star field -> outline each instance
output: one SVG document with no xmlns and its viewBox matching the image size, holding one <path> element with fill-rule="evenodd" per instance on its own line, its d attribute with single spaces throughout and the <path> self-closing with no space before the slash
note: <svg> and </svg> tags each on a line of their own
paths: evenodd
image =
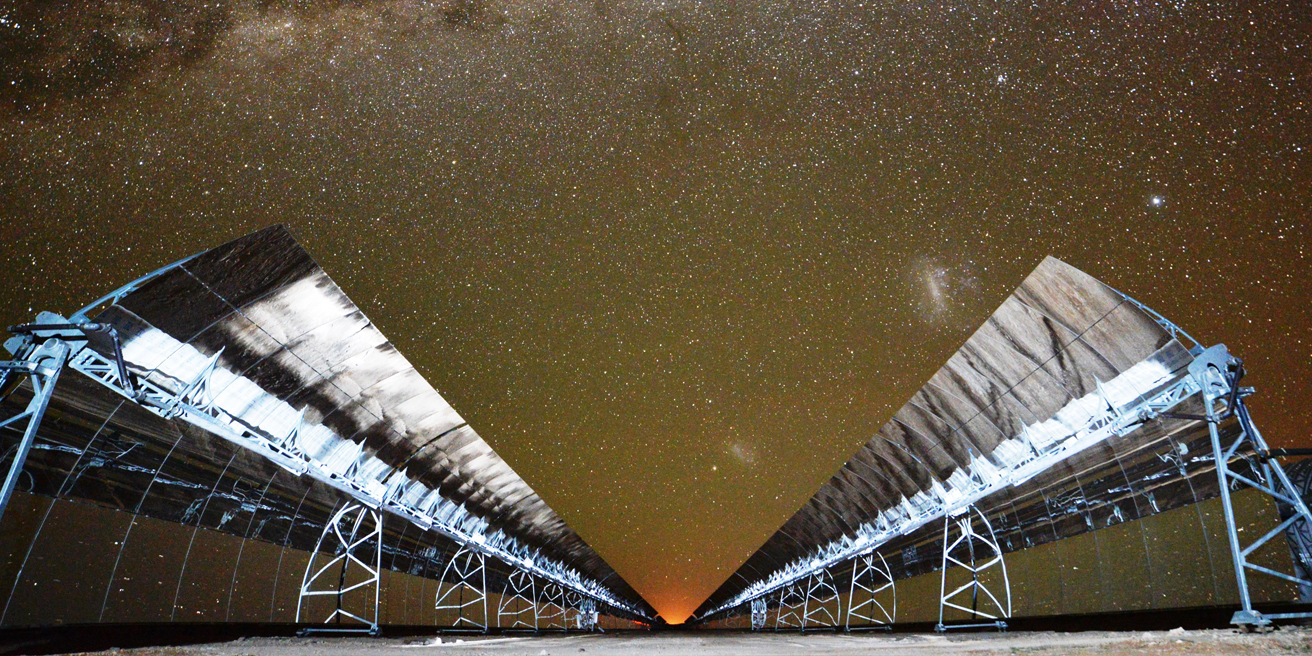
<svg viewBox="0 0 1312 656">
<path fill-rule="evenodd" d="M 1312 15 L 1302 3 L 1101 2 L 1070 5 L 987 2 L 786 2 L 415 0 L 307 3 L 126 0 L 86 12 L 70 1 L 0 7 L 0 267 L 0 320 L 20 324 L 42 309 L 66 312 L 156 267 L 273 222 L 285 222 L 366 314 L 551 506 L 671 622 L 687 616 L 924 382 L 1045 255 L 1053 254 L 1145 302 L 1206 343 L 1225 342 L 1248 362 L 1254 414 L 1272 443 L 1308 446 L 1312 353 L 1309 265 Z"/>
</svg>

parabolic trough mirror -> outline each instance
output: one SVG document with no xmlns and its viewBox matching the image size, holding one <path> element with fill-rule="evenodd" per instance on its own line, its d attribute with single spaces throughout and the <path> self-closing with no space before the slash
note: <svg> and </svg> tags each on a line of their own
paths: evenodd
<svg viewBox="0 0 1312 656">
<path fill-rule="evenodd" d="M 1059 260 L 1047 257 L 942 367 L 842 468 L 699 608 L 694 618 L 707 625 L 763 628 L 878 627 L 898 622 L 931 622 L 939 629 L 1005 625 L 1009 618 L 1209 606 L 1238 605 L 1235 624 L 1263 624 L 1289 615 L 1254 612 L 1253 602 L 1308 598 L 1309 561 L 1304 550 L 1312 526 L 1301 494 L 1308 484 L 1305 468 L 1296 465 L 1292 482 L 1253 424 L 1242 399 L 1253 391 L 1241 386 L 1242 364 L 1221 345 L 1206 348 L 1160 315 Z"/>
<path fill-rule="evenodd" d="M 159 622 L 297 623 L 306 630 L 375 633 L 388 624 L 472 630 L 582 630 L 648 627 L 656 612 L 546 504 L 436 392 L 282 226 L 274 226 L 151 273 L 67 317 L 46 313 L 14 329 L 0 377 L 0 432 L 8 477 L 0 501 L 0 627 Z M 768 629 L 873 628 L 928 621 L 939 628 L 1004 627 L 1012 618 L 1233 605 L 1235 624 L 1263 624 L 1297 615 L 1260 612 L 1254 604 L 1310 597 L 1312 517 L 1302 499 L 1310 471 L 1300 464 L 1284 470 L 1247 413 L 1242 363 L 1221 345 L 1206 347 L 1156 313 L 1059 260 L 1048 257 L 917 393 L 785 524 L 700 606 L 692 621 L 700 626 Z"/>
<path fill-rule="evenodd" d="M 656 613 L 512 470 L 412 367 L 281 225 L 275 226 L 152 273 L 67 318 L 44 313 L 7 343 L 17 362 L 7 372 L 5 449 L 27 454 L 4 520 L 3 626 L 127 622 L 294 622 L 330 630 L 376 632 L 381 624 L 446 626 L 477 630 L 513 626 L 539 630 L 634 626 L 651 622 Z M 38 426 L 22 413 L 39 407 L 46 414 Z"/>
</svg>

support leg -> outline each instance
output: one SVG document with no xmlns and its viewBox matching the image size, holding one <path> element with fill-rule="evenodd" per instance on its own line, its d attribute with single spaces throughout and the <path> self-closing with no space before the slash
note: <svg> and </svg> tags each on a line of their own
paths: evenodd
<svg viewBox="0 0 1312 656">
<path fill-rule="evenodd" d="M 60 375 L 67 360 L 70 350 L 69 344 L 57 339 L 52 339 L 35 349 L 29 357 L 22 361 L 2 363 L 8 376 L 23 372 L 30 377 L 34 393 L 32 398 L 24 412 L 0 423 L 0 426 L 15 424 L 25 420 L 27 424 L 22 437 L 16 448 L 8 473 L 0 490 L 0 520 L 3 515 L 21 474 L 28 454 L 33 444 Z"/>
<path fill-rule="evenodd" d="M 502 628 L 513 629 L 518 628 L 537 630 L 539 621 L 534 577 L 528 572 L 517 568 L 509 576 L 497 609 L 497 625 Z"/>
<path fill-rule="evenodd" d="M 455 610 L 458 617 L 453 624 L 453 628 L 461 628 L 467 625 L 486 632 L 488 628 L 487 598 L 486 589 L 486 558 L 483 553 L 461 546 L 448 563 L 442 577 L 438 582 L 439 588 L 435 604 L 435 610 Z M 468 591 L 469 598 L 465 599 Z"/>
<path fill-rule="evenodd" d="M 1223 344 L 1205 349 L 1190 365 L 1189 370 L 1200 386 L 1219 484 L 1228 541 L 1240 599 L 1240 609 L 1232 616 L 1232 623 L 1244 627 L 1269 625 L 1274 620 L 1312 617 L 1312 613 L 1292 613 L 1264 614 L 1254 609 L 1248 578 L 1250 570 L 1291 582 L 1301 587 L 1312 587 L 1312 582 L 1249 562 L 1249 556 L 1272 539 L 1291 530 L 1312 531 L 1312 515 L 1299 490 L 1291 481 L 1274 457 L 1251 418 L 1243 398 L 1249 391 L 1237 386 L 1243 374 L 1242 363 L 1229 355 Z M 1240 485 L 1258 491 L 1289 507 L 1291 512 L 1279 525 L 1246 547 L 1241 544 L 1233 506 L 1231 487 Z M 1232 457 L 1252 451 L 1262 460 L 1262 466 L 1250 477 L 1230 467 Z M 1239 422 L 1239 437 L 1227 445 L 1221 437 L 1220 422 L 1231 416 Z M 1225 400 L 1224 414 L 1217 412 L 1217 403 Z M 1301 542 L 1291 540 L 1291 548 L 1301 548 Z M 1295 554 L 1296 561 L 1304 554 Z"/>
<path fill-rule="evenodd" d="M 844 623 L 846 629 L 850 631 L 853 619 L 861 620 L 871 625 L 889 628 L 896 620 L 896 585 L 887 562 L 881 554 L 874 552 L 859 556 L 853 559 L 853 571 Z"/>
<path fill-rule="evenodd" d="M 972 506 L 963 515 L 955 519 L 949 517 L 945 518 L 944 548 L 942 562 L 939 611 L 941 620 L 934 630 L 941 632 L 961 628 L 995 627 L 1003 631 L 1007 627 L 1005 620 L 1011 616 L 1011 595 L 1004 557 L 990 523 L 985 515 Z M 971 581 L 950 591 L 945 587 L 950 566 L 960 567 L 970 574 Z M 1001 572 L 1002 588 L 997 595 L 980 581 L 980 573 L 995 567 Z M 944 620 L 947 608 L 969 613 L 970 617 L 966 623 L 950 624 Z M 957 603 L 957 599 L 968 591 L 971 596 L 971 606 L 967 607 Z M 954 523 L 960 534 L 956 539 L 952 540 L 952 530 Z M 980 600 L 987 600 L 987 610 L 979 609 Z M 974 527 L 977 518 L 985 531 L 979 531 Z M 958 555 L 967 558 L 969 562 L 963 561 Z M 979 622 L 980 618 L 988 622 Z"/>
<path fill-rule="evenodd" d="M 382 517 L 380 512 L 351 500 L 338 510 L 325 526 L 305 571 L 298 599 L 296 622 L 301 623 L 307 599 L 312 597 L 331 596 L 335 598 L 335 608 L 320 624 L 333 627 L 318 626 L 302 629 L 300 634 L 325 633 L 364 633 L 378 636 L 382 539 Z M 319 554 L 326 540 L 333 545 L 334 558 L 316 569 L 313 554 Z M 349 595 L 358 590 L 364 590 L 362 601 L 367 606 L 360 615 L 346 607 L 362 595 Z M 345 625 L 344 620 L 353 624 Z"/>
</svg>

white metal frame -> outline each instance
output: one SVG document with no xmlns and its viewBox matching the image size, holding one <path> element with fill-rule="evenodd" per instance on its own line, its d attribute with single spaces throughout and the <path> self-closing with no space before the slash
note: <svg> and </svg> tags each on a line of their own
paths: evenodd
<svg viewBox="0 0 1312 656">
<path fill-rule="evenodd" d="M 958 517 L 944 517 L 944 544 L 942 558 L 939 612 L 939 621 L 934 630 L 941 632 L 951 629 L 982 627 L 994 627 L 1005 630 L 1012 611 L 1011 594 L 1004 556 L 987 516 L 972 506 Z M 979 579 L 981 573 L 995 567 L 1000 568 L 1005 605 Z M 971 581 L 949 592 L 946 588 L 949 564 L 959 566 L 970 573 Z M 949 608 L 971 613 L 971 622 L 949 624 L 945 622 L 945 612 Z M 980 591 L 991 602 L 996 613 L 979 610 L 978 603 Z M 953 601 L 967 592 L 971 593 L 972 607 L 967 607 Z M 973 525 L 976 516 L 983 525 L 988 534 L 977 531 Z M 957 557 L 956 552 L 964 547 L 968 555 L 969 563 Z M 981 565 L 976 548 L 988 549 Z M 955 540 L 951 539 L 954 524 L 960 533 Z M 984 618 L 989 622 L 972 621 Z"/>
<path fill-rule="evenodd" d="M 849 600 L 845 615 L 845 628 L 851 631 L 853 618 L 886 628 L 896 622 L 896 584 L 886 559 L 877 551 L 856 557 L 853 561 L 853 571 L 849 594 Z M 857 603 L 858 593 L 869 596 L 869 598 Z M 886 596 L 890 602 L 887 607 L 880 599 Z"/>
<path fill-rule="evenodd" d="M 27 376 L 33 388 L 33 396 L 24 411 L 0 423 L 0 428 L 26 421 L 22 437 L 15 449 L 8 472 L 0 490 L 0 518 L 2 518 L 23 469 L 27 457 L 35 441 L 36 435 L 47 409 L 58 379 L 68 359 L 71 349 L 69 344 L 59 339 L 51 339 L 38 346 L 29 346 L 18 361 L 0 362 L 0 388 L 8 384 L 12 376 Z"/>
<path fill-rule="evenodd" d="M 565 600 L 564 617 L 566 630 L 573 628 L 580 628 L 582 623 L 581 616 L 581 602 L 583 597 L 576 592 L 569 590 L 565 590 Z"/>
<path fill-rule="evenodd" d="M 802 617 L 802 630 L 818 627 L 830 628 L 837 627 L 839 623 L 838 617 L 842 615 L 841 600 L 833 577 L 829 569 L 823 569 L 816 572 L 808 579 Z M 833 611 L 829 608 L 831 604 L 836 604 L 840 607 Z"/>
<path fill-rule="evenodd" d="M 380 512 L 352 500 L 338 510 L 324 528 L 307 565 L 299 592 L 296 616 L 296 622 L 301 624 L 303 607 L 307 598 L 319 596 L 336 596 L 336 607 L 321 624 L 338 623 L 333 627 L 308 627 L 301 630 L 301 634 L 322 633 L 364 633 L 376 636 L 379 632 L 379 605 L 383 520 Z M 356 614 L 342 607 L 346 594 L 369 587 L 373 589 L 371 618 Z M 315 558 L 320 552 L 326 538 L 331 535 L 334 539 L 334 557 L 320 567 L 315 568 Z M 347 584 L 353 565 L 364 573 L 364 580 Z M 367 562 L 356 554 L 361 548 L 373 550 L 373 563 Z M 361 627 L 340 627 L 343 618 L 363 624 Z M 330 574 L 328 587 L 316 589 L 316 584 L 321 584 L 325 574 Z M 332 574 L 336 574 L 336 583 L 332 583 Z M 349 527 L 348 532 L 343 532 L 343 526 Z"/>
<path fill-rule="evenodd" d="M 488 616 L 486 586 L 486 560 L 483 552 L 470 549 L 462 545 L 447 563 L 442 576 L 438 581 L 438 589 L 435 602 L 435 611 L 456 610 L 458 619 L 451 625 L 455 628 L 462 628 L 462 622 L 484 632 L 488 630 Z M 481 609 L 481 622 L 466 616 L 466 610 L 471 608 L 477 611 Z M 465 596 L 466 589 L 470 592 L 470 598 L 466 601 Z M 447 582 L 454 575 L 454 582 Z"/>
<path fill-rule="evenodd" d="M 599 615 L 595 600 L 589 597 L 580 596 L 578 608 L 577 628 L 584 631 L 592 631 L 597 629 Z"/>
<path fill-rule="evenodd" d="M 533 576 L 525 570 L 516 568 L 509 575 L 497 609 L 497 626 L 504 629 L 524 628 L 534 630 L 538 629 L 538 611 L 536 593 L 536 582 Z M 526 613 L 532 617 L 531 623 L 524 620 Z M 505 619 L 509 617 L 509 625 Z M 508 611 L 512 606 L 515 610 Z"/>
<path fill-rule="evenodd" d="M 780 588 L 780 598 L 775 617 L 775 630 L 794 628 L 802 628 L 804 611 L 806 599 L 798 584 L 794 583 L 784 587 Z"/>
<path fill-rule="evenodd" d="M 762 597 L 757 597 L 750 601 L 751 623 L 751 627 L 753 631 L 759 631 L 765 628 L 768 617 L 768 607 L 766 599 Z"/>
<path fill-rule="evenodd" d="M 27 457 L 30 452 L 59 377 L 70 354 L 71 346 L 61 339 L 52 338 L 39 345 L 25 344 L 14 361 L 0 362 L 0 388 L 6 386 L 14 376 L 27 376 L 33 388 L 33 396 L 24 411 L 1 422 L 0 428 L 26 421 L 22 437 L 16 446 L 8 472 L 0 489 L 0 518 L 2 518 L 23 469 Z"/>
<path fill-rule="evenodd" d="M 540 588 L 538 609 L 539 629 L 559 629 L 564 630 L 568 629 L 567 605 L 565 591 L 563 587 L 554 582 L 549 582 Z"/>
</svg>

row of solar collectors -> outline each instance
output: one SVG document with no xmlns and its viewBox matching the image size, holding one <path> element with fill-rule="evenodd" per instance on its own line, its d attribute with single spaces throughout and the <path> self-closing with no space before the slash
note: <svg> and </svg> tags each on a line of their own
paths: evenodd
<svg viewBox="0 0 1312 656">
<path fill-rule="evenodd" d="M 163 420 L 71 370 L 62 377 L 14 498 L 0 525 L 0 627 L 123 622 L 295 622 L 302 578 L 326 522 L 348 499 L 341 492 L 307 477 L 293 475 L 261 457 L 181 422 Z M 458 545 L 434 531 L 424 531 L 395 517 L 384 515 L 380 618 L 382 625 L 467 626 L 454 611 L 435 609 L 439 582 Z M 487 617 L 476 606 L 465 610 L 466 620 L 497 626 L 497 611 L 526 611 L 522 602 L 503 604 L 500 596 L 512 571 L 489 557 L 486 569 Z M 302 612 L 305 619 L 328 617 L 335 603 L 335 596 L 312 598 Z M 31 395 L 24 386 L 0 404 L 0 419 L 21 412 Z M 636 624 L 611 607 L 599 607 L 601 628 L 631 628 Z M 370 614 L 366 590 L 345 601 L 357 615 Z M 0 435 L 0 448 L 11 453 L 22 433 L 9 426 Z M 326 562 L 330 556 L 320 553 L 315 562 Z M 557 625 L 569 613 L 556 612 Z M 561 610 L 542 608 L 543 615 Z"/>
<path fill-rule="evenodd" d="M 1128 435 L 1108 440 L 1020 486 L 988 497 L 976 506 L 988 520 L 1004 557 L 1014 617 L 1026 617 L 1227 605 L 1239 603 L 1206 423 L 1168 418 L 1155 420 Z M 940 519 L 876 549 L 896 583 L 896 622 L 938 622 L 946 523 Z M 858 560 L 845 560 L 826 570 L 839 597 L 818 600 L 828 608 L 817 617 L 831 616 L 844 625 L 849 604 L 866 602 L 871 595 L 857 587 L 853 598 L 852 575 L 861 569 Z M 1269 497 L 1248 490 L 1234 497 L 1242 535 L 1260 536 L 1280 523 L 1280 512 Z M 1256 602 L 1297 599 L 1299 592 L 1292 584 L 1271 577 L 1249 577 Z M 1257 552 L 1258 564 L 1283 572 L 1293 571 L 1291 550 L 1284 539 L 1274 540 Z M 706 627 L 741 627 L 751 625 L 746 604 L 707 619 Z M 765 596 L 769 612 L 765 626 L 774 627 L 788 594 L 781 589 Z M 1000 597 L 1006 592 L 999 567 L 981 571 L 981 582 Z M 950 591 L 971 580 L 968 569 L 949 566 L 945 589 Z M 1180 414 L 1201 414 L 1202 403 L 1196 395 L 1177 409 Z M 1231 467 L 1249 477 L 1261 477 L 1249 460 L 1240 460 Z M 1232 419 L 1221 426 L 1223 440 L 1238 435 L 1238 424 Z M 948 608 L 944 618 L 948 622 L 973 619 L 966 613 Z M 857 583 L 874 588 L 879 582 L 868 575 Z M 852 626 L 873 624 L 870 618 L 853 618 Z M 881 603 L 888 607 L 892 595 L 884 591 Z M 980 547 L 979 563 L 992 555 Z M 977 608 L 996 614 L 987 601 Z M 802 579 L 798 588 L 804 592 L 810 580 Z M 976 521 L 975 530 L 986 531 L 983 521 Z"/>
</svg>

